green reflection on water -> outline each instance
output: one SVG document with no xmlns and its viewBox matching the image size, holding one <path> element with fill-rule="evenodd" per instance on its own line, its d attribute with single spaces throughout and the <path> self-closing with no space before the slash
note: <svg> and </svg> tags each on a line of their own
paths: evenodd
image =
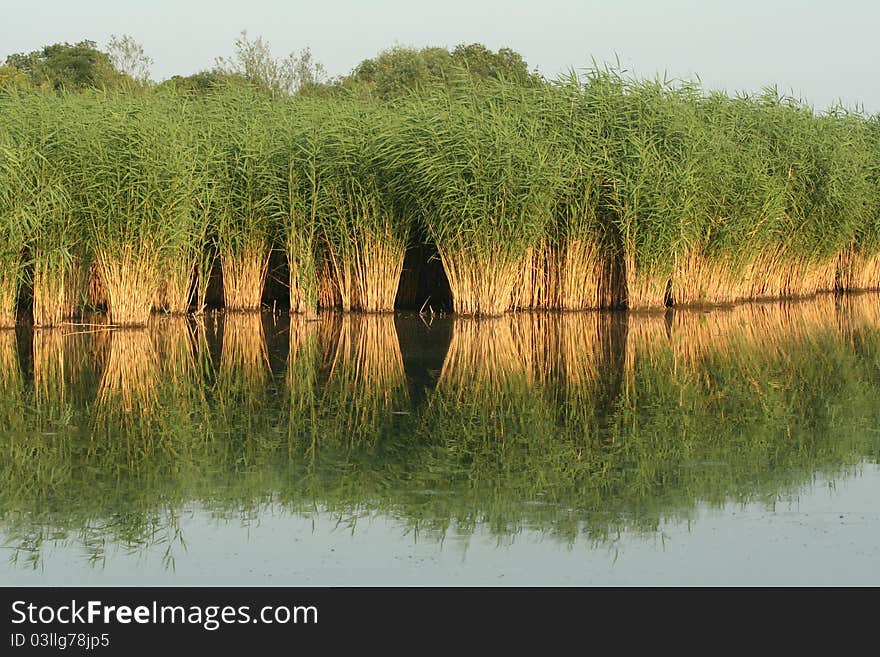
<svg viewBox="0 0 880 657">
<path fill-rule="evenodd" d="M 502 538 L 529 527 L 569 542 L 582 535 L 599 544 L 625 531 L 654 532 L 662 521 L 690 518 L 699 504 L 762 501 L 770 505 L 820 476 L 840 479 L 864 461 L 876 461 L 880 444 L 880 299 L 868 294 L 842 300 L 827 296 L 807 303 L 740 306 L 732 309 L 652 315 L 601 313 L 515 315 L 486 321 L 438 319 L 429 325 L 412 316 L 327 315 L 316 320 L 240 314 L 192 319 L 160 318 L 145 330 L 112 330 L 94 326 L 0 332 L 0 518 L 13 561 L 36 566 L 46 542 L 78 543 L 100 564 L 110 543 L 135 551 L 163 545 L 168 565 L 185 542 L 177 517 L 194 503 L 222 517 L 252 519 L 278 505 L 293 513 L 329 512 L 352 519 L 378 510 L 432 536 L 470 532 L 483 524 Z"/>
</svg>

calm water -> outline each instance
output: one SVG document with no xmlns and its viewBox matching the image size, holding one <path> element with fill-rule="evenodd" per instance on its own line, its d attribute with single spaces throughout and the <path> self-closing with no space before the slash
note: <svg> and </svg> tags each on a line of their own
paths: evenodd
<svg viewBox="0 0 880 657">
<path fill-rule="evenodd" d="M 863 295 L 790 304 L 754 304 L 710 312 L 527 314 L 487 321 L 407 316 L 327 316 L 311 323 L 270 315 L 209 316 L 201 320 L 161 319 L 147 330 L 112 330 L 99 326 L 0 332 L 0 582 L 10 584 L 844 584 L 880 584 L 880 297 Z"/>
</svg>

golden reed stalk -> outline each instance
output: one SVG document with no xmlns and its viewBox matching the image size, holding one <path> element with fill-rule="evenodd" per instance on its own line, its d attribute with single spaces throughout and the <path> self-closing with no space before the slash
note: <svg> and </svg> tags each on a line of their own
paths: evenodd
<svg viewBox="0 0 880 657">
<path fill-rule="evenodd" d="M 546 243 L 528 250 L 513 290 L 510 309 L 553 310 L 579 310 L 617 307 L 621 294 L 615 290 L 613 263 L 610 252 L 604 251 L 597 239 L 566 240 L 562 245 L 552 246 Z"/>
<path fill-rule="evenodd" d="M 81 263 L 75 259 L 66 263 L 55 263 L 53 267 L 42 258 L 37 258 L 34 267 L 33 296 L 33 313 L 35 325 L 45 327 L 58 326 L 65 320 L 73 318 L 79 310 L 87 282 L 87 275 Z"/>
<path fill-rule="evenodd" d="M 628 251 L 624 256 L 626 295 L 626 308 L 633 310 L 642 310 L 661 309 L 666 306 L 669 294 L 670 279 L 668 275 L 655 272 L 650 268 L 638 265 L 635 254 Z"/>
<path fill-rule="evenodd" d="M 316 269 L 317 281 L 317 291 L 318 307 L 321 309 L 344 309 L 342 292 L 331 262 L 329 258 L 325 257 L 320 259 L 319 265 Z"/>
<path fill-rule="evenodd" d="M 393 311 L 403 265 L 406 246 L 395 239 L 389 230 L 383 235 L 368 235 L 356 246 L 353 265 L 354 291 L 353 307 L 358 310 L 369 312 L 382 312 Z"/>
<path fill-rule="evenodd" d="M 96 263 L 98 276 L 102 287 L 106 294 L 108 313 L 112 324 L 127 326 L 145 326 L 149 320 L 155 294 L 162 281 L 159 265 L 152 249 L 148 246 L 137 250 L 129 245 L 112 252 L 101 250 L 97 253 Z"/>
<path fill-rule="evenodd" d="M 18 294 L 18 278 L 16 274 L 5 270 L 0 273 L 0 328 L 10 328 L 15 326 L 16 322 L 16 317 Z"/>
<path fill-rule="evenodd" d="M 838 287 L 843 291 L 866 291 L 880 289 L 880 254 L 868 255 L 856 252 L 854 248 L 840 255 L 838 267 Z"/>
<path fill-rule="evenodd" d="M 452 294 L 454 311 L 460 315 L 495 316 L 502 314 L 509 309 L 515 285 L 527 263 L 521 258 L 515 259 L 497 252 L 486 254 L 477 254 L 446 248 L 439 248 L 440 256 L 447 276 Z"/>
<path fill-rule="evenodd" d="M 240 252 L 222 254 L 221 265 L 223 277 L 223 296 L 226 309 L 231 310 L 260 310 L 263 290 L 268 272 L 269 260 L 269 247 L 265 242 L 244 247 Z"/>
<path fill-rule="evenodd" d="M 185 263 L 172 263 L 167 268 L 168 273 L 163 279 L 154 296 L 152 309 L 173 314 L 186 314 L 190 308 L 192 297 L 192 286 L 196 268 L 195 260 Z"/>
<path fill-rule="evenodd" d="M 332 244 L 326 244 L 326 249 L 317 269 L 318 287 L 318 306 L 325 309 L 337 308 L 347 312 L 353 310 L 368 312 L 386 312 L 393 311 L 402 272 L 406 248 L 404 244 L 395 238 L 389 229 L 383 234 L 365 233 L 353 244 L 350 253 L 344 255 L 337 253 Z"/>
</svg>

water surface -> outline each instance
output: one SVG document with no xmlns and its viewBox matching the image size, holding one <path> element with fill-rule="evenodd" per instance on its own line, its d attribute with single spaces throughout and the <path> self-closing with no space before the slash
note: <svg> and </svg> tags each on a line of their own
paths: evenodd
<svg viewBox="0 0 880 657">
<path fill-rule="evenodd" d="M 880 468 L 880 297 L 863 295 L 786 304 L 751 304 L 705 312 L 520 314 L 487 321 L 409 316 L 328 315 L 309 322 L 280 315 L 219 315 L 196 319 L 160 318 L 144 331 L 89 326 L 0 332 L 0 582 L 20 584 L 763 584 L 880 584 Z"/>
</svg>

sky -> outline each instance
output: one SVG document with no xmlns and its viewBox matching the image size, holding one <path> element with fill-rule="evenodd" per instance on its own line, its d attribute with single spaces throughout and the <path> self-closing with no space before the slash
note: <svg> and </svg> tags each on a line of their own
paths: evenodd
<svg viewBox="0 0 880 657">
<path fill-rule="evenodd" d="M 176 74 L 186 75 L 212 67 L 216 57 L 233 55 L 235 39 L 243 29 L 250 38 L 263 37 L 278 58 L 308 46 L 331 76 L 346 74 L 361 61 L 390 46 L 443 46 L 479 42 L 493 49 L 507 46 L 521 53 L 529 64 L 551 78 L 570 69 L 613 62 L 641 77 L 700 78 L 705 88 L 755 92 L 774 84 L 784 93 L 803 98 L 821 110 L 838 102 L 880 113 L 880 90 L 875 69 L 880 61 L 880 4 L 871 0 L 727 0 L 721 3 L 710 0 L 436 0 L 428 3 L 422 0 L 275 0 L 155 0 L 136 2 L 128 0 L 0 0 L 0 60 L 12 53 L 35 50 L 47 44 L 91 39 L 103 48 L 112 35 L 132 35 L 153 59 L 152 77 L 158 81 Z"/>
</svg>

